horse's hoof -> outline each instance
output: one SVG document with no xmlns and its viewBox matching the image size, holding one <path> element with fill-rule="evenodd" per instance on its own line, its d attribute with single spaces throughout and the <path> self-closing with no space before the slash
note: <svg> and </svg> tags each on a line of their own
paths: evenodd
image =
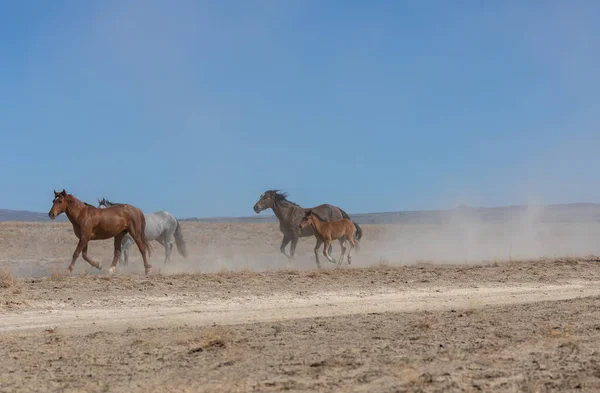
<svg viewBox="0 0 600 393">
<path fill-rule="evenodd" d="M 152 267 L 148 267 L 150 268 L 146 268 L 145 271 L 145 275 L 149 275 L 152 271 Z"/>
<path fill-rule="evenodd" d="M 116 268 L 112 266 L 110 267 L 108 272 L 111 274 L 114 274 L 116 270 Z"/>
<path fill-rule="evenodd" d="M 102 270 L 103 268 L 101 263 L 98 263 L 96 267 L 98 270 Z"/>
</svg>

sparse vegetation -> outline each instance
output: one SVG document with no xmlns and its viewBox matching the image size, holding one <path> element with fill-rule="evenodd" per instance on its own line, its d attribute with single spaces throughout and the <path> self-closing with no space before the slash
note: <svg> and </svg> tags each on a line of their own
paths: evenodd
<svg viewBox="0 0 600 393">
<path fill-rule="evenodd" d="M 202 337 L 199 341 L 194 341 L 189 350 L 188 349 L 188 354 L 192 354 L 212 350 L 223 349 L 227 347 L 231 336 L 230 332 L 225 329 L 221 327 L 210 327 L 203 331 Z"/>
<path fill-rule="evenodd" d="M 15 280 L 13 276 L 9 271 L 2 269 L 0 269 L 0 289 L 14 288 L 15 284 Z"/>
<path fill-rule="evenodd" d="M 50 278 L 51 281 L 62 281 L 66 280 L 69 276 L 67 273 L 55 270 L 55 271 L 52 272 Z"/>
</svg>

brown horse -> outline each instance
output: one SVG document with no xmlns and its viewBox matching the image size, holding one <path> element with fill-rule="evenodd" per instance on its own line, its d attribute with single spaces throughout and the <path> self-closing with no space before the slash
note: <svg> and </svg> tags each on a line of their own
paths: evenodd
<svg viewBox="0 0 600 393">
<path fill-rule="evenodd" d="M 84 260 L 101 271 L 101 264 L 90 259 L 87 254 L 89 240 L 104 240 L 114 237 L 114 257 L 108 272 L 113 273 L 120 256 L 122 240 L 128 232 L 131 235 L 138 247 L 143 259 L 146 274 L 150 273 L 151 267 L 146 257 L 150 255 L 151 247 L 144 234 L 145 230 L 145 218 L 141 210 L 131 205 L 124 204 L 102 209 L 83 202 L 64 190 L 59 193 L 54 190 L 54 198 L 52 206 L 48 214 L 52 220 L 64 212 L 73 226 L 74 232 L 79 241 L 67 271 L 72 274 L 75 263 L 81 252 Z"/>
<path fill-rule="evenodd" d="M 293 259 L 298 240 L 301 237 L 314 236 L 314 231 L 311 226 L 300 230 L 299 224 L 308 209 L 300 206 L 295 203 L 288 200 L 286 193 L 282 193 L 277 190 L 267 190 L 261 196 L 253 208 L 257 214 L 264 210 L 271 208 L 279 221 L 280 230 L 284 236 L 279 250 L 290 259 Z M 324 221 L 335 221 L 343 218 L 350 219 L 347 213 L 339 207 L 329 204 L 324 204 L 310 208 Z M 354 223 L 356 230 L 355 236 L 356 240 L 360 240 L 362 236 L 362 230 L 358 224 Z M 317 265 L 320 267 L 317 245 L 314 250 Z M 290 241 L 290 255 L 286 255 L 285 248 Z M 329 253 L 332 247 L 330 245 Z"/>
<path fill-rule="evenodd" d="M 317 243 L 315 247 L 315 253 L 324 242 L 323 254 L 331 263 L 336 263 L 330 256 L 328 250 L 333 240 L 339 240 L 342 248 L 342 252 L 339 260 L 337 264 L 341 266 L 346 250 L 344 244 L 347 240 L 350 244 L 350 249 L 348 253 L 348 265 L 351 265 L 351 253 L 358 243 L 354 238 L 357 229 L 352 221 L 348 219 L 344 219 L 333 221 L 322 221 L 313 211 L 308 209 L 299 226 L 301 229 L 311 226 L 314 230 Z"/>
</svg>

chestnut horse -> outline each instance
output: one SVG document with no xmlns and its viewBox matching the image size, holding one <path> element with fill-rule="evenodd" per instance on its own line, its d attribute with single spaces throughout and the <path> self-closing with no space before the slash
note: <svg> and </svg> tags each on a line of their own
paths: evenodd
<svg viewBox="0 0 600 393">
<path fill-rule="evenodd" d="M 89 240 L 102 240 L 114 238 L 114 257 L 108 272 L 113 273 L 121 253 L 122 241 L 126 234 L 130 234 L 136 243 L 142 256 L 146 275 L 150 273 L 151 267 L 146 257 L 150 255 L 151 247 L 144 234 L 145 230 L 145 217 L 140 209 L 131 205 L 124 204 L 102 209 L 96 207 L 81 201 L 63 189 L 60 193 L 54 191 L 54 200 L 48 215 L 53 220 L 64 212 L 72 224 L 75 235 L 79 240 L 67 272 L 72 273 L 75 263 L 81 252 L 84 260 L 97 269 L 102 270 L 101 264 L 92 260 L 87 254 Z"/>
<path fill-rule="evenodd" d="M 309 226 L 314 229 L 314 233 L 318 243 L 315 247 L 315 254 L 322 243 L 324 243 L 323 254 L 330 262 L 335 263 L 335 261 L 330 257 L 329 252 L 330 245 L 333 240 L 339 240 L 342 250 L 341 256 L 337 264 L 341 266 L 346 250 L 344 244 L 347 240 L 350 244 L 350 249 L 348 253 L 348 265 L 351 265 L 351 253 L 358 243 L 355 239 L 355 234 L 357 230 L 355 225 L 350 219 L 344 219 L 333 221 L 325 221 L 319 218 L 313 211 L 308 209 L 299 226 L 301 230 Z M 318 263 L 318 268 L 322 267 Z"/>
</svg>

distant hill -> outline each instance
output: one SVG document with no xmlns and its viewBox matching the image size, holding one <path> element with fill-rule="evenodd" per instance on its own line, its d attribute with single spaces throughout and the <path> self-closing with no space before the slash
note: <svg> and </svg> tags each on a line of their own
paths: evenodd
<svg viewBox="0 0 600 393">
<path fill-rule="evenodd" d="M 485 223 L 493 223 L 510 222 L 528 216 L 535 222 L 600 222 L 600 204 L 588 203 L 575 203 L 571 204 L 563 204 L 539 206 L 512 206 L 485 208 L 473 207 L 462 205 L 456 208 L 444 210 L 409 211 L 350 214 L 353 220 L 360 224 L 440 224 L 454 220 L 469 219 Z M 274 215 L 256 215 L 258 216 L 236 217 L 192 218 L 179 219 L 182 221 L 258 223 L 272 223 L 278 221 Z"/>
<path fill-rule="evenodd" d="M 360 224 L 439 224 L 466 219 L 484 223 L 493 223 L 510 222 L 528 216 L 535 222 L 600 222 L 600 204 L 588 203 L 573 203 L 571 204 L 516 206 L 494 207 L 490 208 L 484 207 L 473 207 L 462 205 L 452 209 L 443 210 L 409 211 L 350 214 L 354 221 Z M 233 223 L 275 223 L 278 219 L 273 215 L 255 215 L 257 216 L 237 217 L 181 218 L 180 221 L 216 222 Z M 7 210 L 0 209 L 0 221 L 16 221 L 47 222 L 51 221 L 46 213 L 25 211 Z M 66 217 L 62 215 L 57 218 L 57 221 L 66 221 Z"/>
<path fill-rule="evenodd" d="M 0 209 L 0 221 L 14 221 L 37 222 L 51 222 L 47 212 L 45 213 L 26 211 L 16 210 L 12 210 Z M 58 217 L 57 216 L 56 221 L 66 221 L 66 216 L 62 215 Z"/>
</svg>

